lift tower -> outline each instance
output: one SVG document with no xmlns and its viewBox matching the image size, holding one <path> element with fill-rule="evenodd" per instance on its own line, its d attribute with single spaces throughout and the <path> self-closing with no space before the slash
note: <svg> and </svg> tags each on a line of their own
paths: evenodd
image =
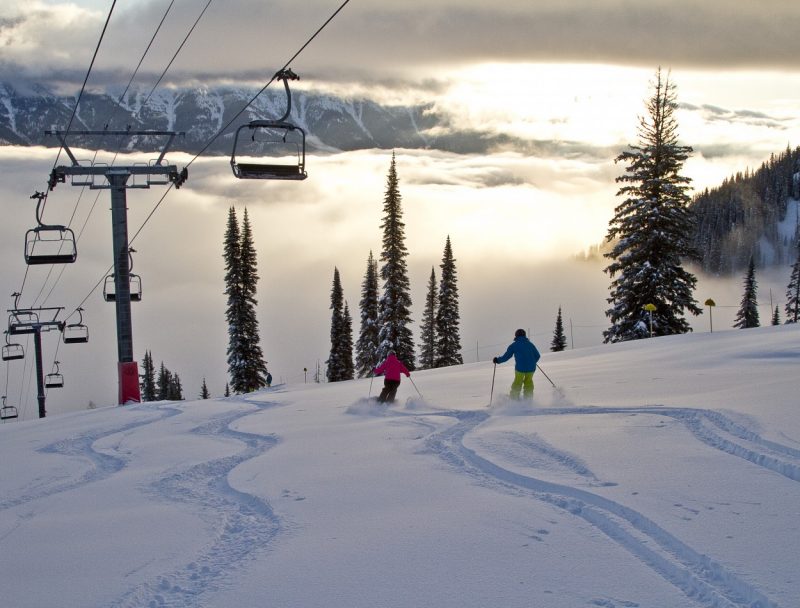
<svg viewBox="0 0 800 608">
<path fill-rule="evenodd" d="M 126 166 L 114 166 L 102 165 L 86 161 L 82 163 L 76 158 L 66 142 L 67 133 L 59 131 L 46 131 L 44 134 L 56 136 L 72 164 L 53 168 L 48 184 L 51 191 L 58 183 L 64 183 L 69 174 L 73 186 L 81 186 L 93 189 L 107 189 L 111 191 L 112 226 L 118 356 L 119 403 L 140 402 L 138 368 L 133 356 L 129 256 L 127 217 L 127 188 L 146 189 L 153 185 L 166 185 L 172 183 L 177 189 L 187 180 L 188 172 L 186 168 L 179 172 L 176 166 L 167 164 L 164 157 L 175 137 L 184 134 L 171 131 L 136 131 L 128 129 L 121 131 L 69 131 L 69 137 L 108 137 L 129 138 L 142 137 L 150 141 L 167 138 L 158 158 L 150 162 Z"/>
</svg>

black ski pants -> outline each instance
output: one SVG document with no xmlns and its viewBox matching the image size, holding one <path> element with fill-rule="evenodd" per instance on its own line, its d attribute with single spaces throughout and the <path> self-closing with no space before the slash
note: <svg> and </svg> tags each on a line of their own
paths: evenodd
<svg viewBox="0 0 800 608">
<path fill-rule="evenodd" d="M 384 379 L 384 386 L 378 398 L 378 402 L 385 403 L 390 403 L 394 402 L 397 389 L 400 384 L 400 380 L 394 380 Z"/>
</svg>

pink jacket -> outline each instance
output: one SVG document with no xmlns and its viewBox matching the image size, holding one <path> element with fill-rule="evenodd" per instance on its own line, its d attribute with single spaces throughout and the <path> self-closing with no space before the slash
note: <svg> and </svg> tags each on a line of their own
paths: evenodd
<svg viewBox="0 0 800 608">
<path fill-rule="evenodd" d="M 376 375 L 384 374 L 386 380 L 400 381 L 400 375 L 404 373 L 407 377 L 411 377 L 407 369 L 399 359 L 394 354 L 390 354 L 382 364 L 376 367 L 374 371 Z"/>
</svg>

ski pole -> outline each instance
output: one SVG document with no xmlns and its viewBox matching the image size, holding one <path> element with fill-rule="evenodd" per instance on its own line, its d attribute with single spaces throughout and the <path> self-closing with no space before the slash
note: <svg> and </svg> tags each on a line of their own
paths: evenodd
<svg viewBox="0 0 800 608">
<path fill-rule="evenodd" d="M 555 385 L 555 384 L 539 365 L 537 363 L 537 368 L 545 377 L 559 394 L 563 395 L 563 391 Z"/>
<path fill-rule="evenodd" d="M 492 381 L 491 385 L 490 396 L 490 403 L 489 405 L 491 406 L 493 402 L 493 390 L 495 381 L 495 377 L 497 364 L 495 362 L 493 369 Z"/>
<path fill-rule="evenodd" d="M 374 378 L 374 374 L 371 374 L 370 377 L 370 383 L 368 397 L 369 399 L 371 396 L 371 391 Z"/>
<path fill-rule="evenodd" d="M 417 391 L 420 397 L 424 399 L 424 398 L 419 390 L 413 380 L 409 375 L 408 377 L 414 387 Z"/>
</svg>

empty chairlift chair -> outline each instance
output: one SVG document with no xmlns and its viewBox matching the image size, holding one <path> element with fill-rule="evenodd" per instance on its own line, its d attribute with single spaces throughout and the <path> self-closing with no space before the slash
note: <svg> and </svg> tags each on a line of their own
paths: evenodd
<svg viewBox="0 0 800 608">
<path fill-rule="evenodd" d="M 299 80 L 298 76 L 288 69 L 276 73 L 276 79 L 283 81 L 287 97 L 287 110 L 278 120 L 254 120 L 238 128 L 235 135 L 230 163 L 235 177 L 242 179 L 290 180 L 302 180 L 306 178 L 305 162 L 306 134 L 302 128 L 288 121 L 291 110 L 291 95 L 288 80 Z M 243 139 L 240 143 L 240 134 L 246 130 L 250 132 L 250 144 Z M 237 155 L 249 158 L 245 163 L 237 159 Z"/>
<path fill-rule="evenodd" d="M 141 277 L 131 272 L 129 272 L 129 290 L 131 302 L 140 302 L 142 298 L 142 286 Z M 116 302 L 116 287 L 115 274 L 111 274 L 106 277 L 104 282 L 103 297 L 106 302 Z M 133 264 L 132 253 L 136 251 L 129 248 L 129 271 L 133 269 Z"/>
<path fill-rule="evenodd" d="M 76 262 L 77 256 L 77 248 L 75 234 L 70 228 L 60 225 L 44 225 L 41 220 L 41 205 L 46 195 L 37 192 L 30 198 L 38 198 L 36 216 L 38 225 L 26 232 L 24 256 L 25 262 L 29 265 L 54 264 L 63 264 Z"/>
<path fill-rule="evenodd" d="M 6 396 L 2 396 L 2 407 L 0 407 L 0 420 L 4 421 L 18 418 L 18 411 L 16 407 L 7 405 L 6 400 Z"/>
<path fill-rule="evenodd" d="M 62 388 L 64 385 L 64 380 L 62 375 L 59 370 L 59 362 L 55 360 L 54 364 L 55 368 L 55 373 L 47 374 L 45 378 L 45 387 L 49 389 L 56 388 Z"/>
<path fill-rule="evenodd" d="M 83 323 L 82 316 L 83 308 L 79 308 L 75 311 L 79 313 L 79 321 L 76 323 L 62 325 L 62 339 L 65 344 L 87 343 L 89 339 L 88 327 Z"/>
<path fill-rule="evenodd" d="M 8 331 L 5 331 L 6 344 L 2 348 L 2 361 L 9 361 L 23 359 L 25 355 L 22 345 L 18 343 L 11 343 L 9 340 L 9 335 Z"/>
</svg>

